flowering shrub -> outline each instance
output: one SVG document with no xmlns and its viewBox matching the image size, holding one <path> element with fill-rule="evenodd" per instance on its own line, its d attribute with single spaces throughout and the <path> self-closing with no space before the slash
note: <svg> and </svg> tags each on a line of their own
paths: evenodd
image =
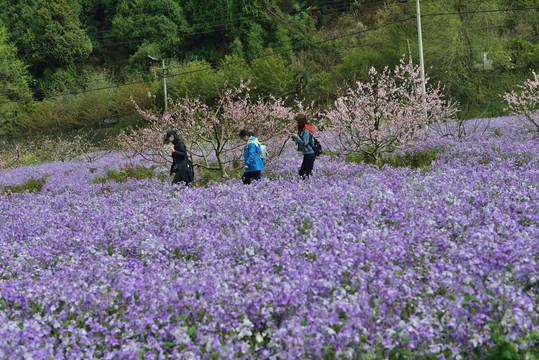
<svg viewBox="0 0 539 360">
<path fill-rule="evenodd" d="M 362 153 L 375 159 L 378 164 L 384 153 L 393 151 L 397 146 L 410 143 L 422 135 L 427 125 L 432 123 L 449 121 L 454 118 L 457 110 L 452 102 L 444 100 L 439 88 L 427 87 L 426 94 L 422 95 L 421 86 L 422 79 L 419 74 L 419 67 L 410 63 L 406 64 L 402 61 L 392 72 L 387 66 L 380 74 L 374 67 L 369 71 L 370 81 L 366 83 L 357 82 L 355 87 L 349 89 L 346 94 L 338 98 L 335 102 L 335 108 L 325 114 L 325 127 L 336 135 L 338 148 L 345 153 Z"/>
<path fill-rule="evenodd" d="M 137 154 L 153 162 L 160 163 L 169 160 L 170 155 L 163 145 L 163 136 L 168 129 L 177 129 L 180 136 L 186 144 L 189 152 L 196 160 L 195 165 L 209 170 L 219 170 L 224 177 L 228 177 L 227 172 L 242 154 L 242 150 L 245 145 L 238 137 L 239 131 L 243 128 L 253 131 L 261 141 L 276 147 L 277 142 L 272 140 L 286 137 L 287 128 L 291 127 L 293 115 L 292 110 L 284 105 L 284 100 L 271 97 L 267 99 L 251 99 L 250 94 L 249 81 L 243 82 L 236 88 L 227 88 L 226 82 L 221 96 L 215 106 L 210 106 L 198 98 L 185 98 L 176 103 L 171 104 L 170 112 L 159 116 L 144 111 L 139 108 L 140 113 L 148 120 L 148 126 L 141 129 L 121 134 L 120 139 L 133 154 Z"/>
<path fill-rule="evenodd" d="M 273 175 L 245 187 L 238 178 L 206 187 L 180 187 L 154 178 L 110 180 L 105 183 L 91 181 L 111 169 L 123 169 L 125 158 L 116 152 L 91 164 L 77 161 L 22 167 L 0 173 L 0 188 L 50 174 L 39 193 L 16 193 L 0 196 L 0 358 L 236 359 L 335 359 L 435 358 L 440 359 L 531 358 L 539 351 L 538 275 L 539 201 L 539 142 L 528 134 L 504 130 L 505 135 L 458 140 L 432 139 L 408 151 L 421 151 L 434 146 L 439 150 L 428 171 L 347 163 L 338 157 L 319 157 L 312 178 L 299 181 L 296 170 L 301 161 L 292 146 L 267 169 Z"/>
<path fill-rule="evenodd" d="M 539 74 L 532 70 L 533 79 L 529 79 L 519 86 L 519 92 L 514 91 L 508 92 L 502 95 L 503 99 L 507 102 L 508 106 L 504 111 L 509 110 L 511 114 L 515 116 L 519 121 L 535 131 L 539 132 Z"/>
</svg>

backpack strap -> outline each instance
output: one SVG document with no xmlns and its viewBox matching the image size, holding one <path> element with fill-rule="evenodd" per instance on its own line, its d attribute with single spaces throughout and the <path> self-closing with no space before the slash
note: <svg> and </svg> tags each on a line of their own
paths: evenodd
<svg viewBox="0 0 539 360">
<path fill-rule="evenodd" d="M 261 150 L 260 145 L 261 145 L 258 139 L 256 137 L 255 140 L 248 140 L 246 147 L 248 147 L 251 143 L 255 144 L 256 148 L 257 154 L 261 154 Z"/>
<path fill-rule="evenodd" d="M 308 144 L 314 151 L 314 135 L 310 130 L 305 128 L 303 131 L 308 131 L 310 135 L 309 136 L 309 140 Z"/>
</svg>

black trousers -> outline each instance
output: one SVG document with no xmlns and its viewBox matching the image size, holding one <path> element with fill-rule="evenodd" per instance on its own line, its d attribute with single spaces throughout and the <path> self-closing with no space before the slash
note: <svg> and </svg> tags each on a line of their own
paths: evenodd
<svg viewBox="0 0 539 360">
<path fill-rule="evenodd" d="M 244 172 L 243 177 L 242 175 L 242 180 L 244 184 L 250 184 L 252 179 L 257 180 L 261 179 L 261 170 L 257 171 L 249 172 Z"/>
<path fill-rule="evenodd" d="M 300 176 L 304 178 L 308 177 L 311 173 L 313 169 L 316 156 L 315 154 L 304 154 L 303 161 L 300 168 L 299 173 Z"/>
</svg>

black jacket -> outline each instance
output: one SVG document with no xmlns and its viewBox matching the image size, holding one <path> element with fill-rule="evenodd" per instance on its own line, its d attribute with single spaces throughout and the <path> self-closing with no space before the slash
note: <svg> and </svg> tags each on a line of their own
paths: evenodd
<svg viewBox="0 0 539 360">
<path fill-rule="evenodd" d="M 194 174 L 192 164 L 188 157 L 187 150 L 185 145 L 180 139 L 174 143 L 174 151 L 172 154 L 172 165 L 170 171 L 173 172 L 179 172 L 180 177 L 181 181 L 189 182 L 193 180 Z"/>
</svg>

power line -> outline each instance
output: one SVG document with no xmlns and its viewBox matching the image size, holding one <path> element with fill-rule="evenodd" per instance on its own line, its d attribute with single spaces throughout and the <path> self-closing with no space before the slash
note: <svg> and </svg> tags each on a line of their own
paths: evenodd
<svg viewBox="0 0 539 360">
<path fill-rule="evenodd" d="M 163 32 L 154 32 L 152 33 L 145 33 L 129 36 L 116 36 L 99 40 L 90 37 L 90 41 L 95 45 L 94 49 L 110 47 L 141 42 L 141 41 L 154 39 L 161 36 L 166 36 L 167 34 Z M 187 32 L 182 36 L 189 37 L 227 30 L 231 27 L 242 29 L 246 28 L 250 25 L 239 26 L 241 22 L 263 17 L 260 15 L 252 18 L 243 16 L 233 18 L 229 18 L 224 22 L 211 24 L 207 29 L 191 32 Z M 324 15 L 327 16 L 355 6 L 353 4 L 341 4 L 335 8 L 327 5 L 333 3 L 342 3 L 342 0 L 337 0 L 325 4 L 325 6 L 315 10 L 332 10 Z M 43 55 L 55 49 L 49 45 L 44 47 L 34 48 L 17 47 L 19 51 L 26 55 L 30 53 L 34 55 Z M 375 3 L 363 4 L 363 6 L 377 6 L 385 1 L 380 1 Z M 118 33 L 118 30 L 105 30 L 98 33 Z M 112 40 L 127 40 L 125 41 L 109 43 Z M 205 18 L 195 19 L 196 22 L 201 22 Z M 299 10 L 294 13 L 300 13 L 303 12 Z M 224 17 L 216 17 L 219 18 L 226 18 Z"/>
<path fill-rule="evenodd" d="M 291 48 L 284 49 L 270 53 L 254 57 L 234 61 L 216 65 L 215 67 L 211 67 L 211 66 L 200 69 L 174 74 L 167 75 L 167 78 L 201 72 L 232 65 L 252 61 L 258 59 L 282 54 L 287 52 L 309 47 L 333 41 L 347 37 L 356 35 L 370 31 L 378 30 L 378 29 L 392 25 L 396 23 L 408 21 L 415 17 L 411 17 L 409 18 L 395 21 L 374 27 L 330 38 Z M 75 95 L 97 91 L 109 90 L 115 88 L 133 85 L 148 82 L 146 81 L 137 81 L 129 83 L 98 88 L 89 90 L 66 93 L 48 97 L 51 98 L 61 97 Z M 0 104 L 23 102 L 21 100 L 17 101 L 0 102 Z M 161 77 L 151 80 L 152 82 L 163 78 Z"/>
<path fill-rule="evenodd" d="M 490 13 L 503 12 L 518 11 L 535 10 L 539 10 L 539 7 L 521 7 L 519 8 L 497 9 L 485 10 L 463 11 L 458 12 L 438 13 L 433 13 L 421 14 L 421 17 L 435 16 L 458 15 L 472 14 L 483 13 Z"/>
<path fill-rule="evenodd" d="M 189 20 L 196 24 L 197 23 L 205 23 L 221 19 L 232 20 L 240 18 L 245 19 L 246 17 L 241 13 L 231 13 L 231 14 L 219 16 L 213 16 L 189 19 L 185 19 L 189 22 Z M 317 10 L 333 8 L 332 4 L 339 4 L 343 8 L 357 6 L 357 3 L 349 4 L 343 4 L 348 0 L 334 0 L 325 2 L 324 6 L 317 8 L 312 9 Z M 282 11 L 286 11 L 288 16 L 289 15 L 297 14 L 302 12 L 305 10 L 296 10 L 294 6 L 292 5 L 284 8 L 278 8 Z M 385 0 L 382 0 L 374 3 L 365 4 L 361 4 L 370 6 L 385 3 Z M 111 32 L 116 30 L 102 30 L 104 31 L 93 32 L 87 33 L 90 34 L 107 32 L 111 31 Z M 258 18 L 262 17 L 262 15 L 252 17 L 254 18 Z"/>
<path fill-rule="evenodd" d="M 96 49 L 101 48 L 123 45 L 140 42 L 142 40 L 149 40 L 168 34 L 161 32 L 147 33 L 129 36 L 117 36 L 100 40 L 90 38 Z M 230 27 L 238 28 L 238 24 L 246 20 L 250 20 L 250 18 L 243 16 L 228 19 L 227 21 L 213 24 L 207 29 L 193 32 L 188 32 L 182 35 L 187 37 L 200 35 L 227 30 Z M 504 9 L 482 10 L 442 13 L 422 14 L 422 17 L 446 15 L 455 15 L 500 12 L 531 10 L 539 9 L 536 7 L 529 7 L 527 8 L 516 8 Z M 341 0 L 336 0 L 325 4 L 325 6 L 320 8 L 315 8 L 317 10 L 332 9 L 331 14 L 354 6 L 354 4 L 343 4 Z M 31 49 L 33 55 L 47 54 L 46 50 L 55 50 L 50 46 Z M 219 17 L 211 17 L 194 19 L 195 23 L 199 23 L 206 19 L 219 19 L 228 18 L 225 16 Z M 380 1 L 375 3 L 361 4 L 363 6 L 376 6 L 386 1 Z M 23 47 L 16 47 L 25 54 L 30 53 L 30 50 Z M 109 41 L 117 39 L 126 41 L 109 43 Z M 337 7 L 333 7 L 327 5 L 336 3 L 340 5 Z M 108 30 L 102 32 L 112 32 L 117 33 L 117 30 Z M 247 26 L 239 26 L 239 28 L 246 28 Z M 253 19 L 262 17 L 261 14 Z M 296 10 L 295 13 L 300 13 L 300 10 Z"/>
<path fill-rule="evenodd" d="M 323 7 L 325 9 L 330 9 L 332 10 L 324 15 L 333 14 L 342 10 L 350 7 L 350 5 L 340 6 L 342 7 L 331 8 L 327 6 Z M 226 28 L 221 28 L 223 29 L 218 29 L 203 31 L 196 33 L 191 33 L 187 34 L 188 36 L 211 33 L 217 31 L 226 30 Z M 117 43 L 110 44 L 106 44 L 106 46 L 100 46 L 98 47 L 115 46 L 131 43 L 139 41 L 135 40 L 133 41 L 129 41 Z M 84 82 L 87 84 L 100 81 L 107 80 L 106 78 L 97 79 Z M 380 2 L 365 4 L 364 5 L 372 6 L 377 5 L 385 1 L 380 1 Z M 168 69 L 175 69 L 183 67 L 181 66 L 177 66 L 173 67 L 169 67 Z M 137 38 L 145 35 L 136 35 L 138 36 L 126 37 L 129 38 Z M 161 36 L 163 33 L 154 33 L 155 36 Z M 332 1 L 334 2 L 342 2 L 343 0 Z M 278 19 L 287 20 L 281 17 Z M 216 25 L 222 25 L 221 23 Z M 149 38 L 145 38 L 146 41 Z M 227 23 L 226 25 L 231 25 Z M 239 28 L 244 28 L 243 26 Z M 109 40 L 108 38 L 104 40 Z M 328 3 L 324 4 L 327 5 Z"/>
<path fill-rule="evenodd" d="M 234 64 L 243 63 L 262 58 L 282 54 L 288 52 L 310 47 L 337 40 L 348 37 L 357 35 L 371 31 L 379 30 L 379 29 L 399 23 L 403 23 L 415 19 L 416 15 L 414 15 L 405 19 L 396 20 L 391 22 L 370 28 L 341 35 L 295 47 L 284 49 L 263 55 L 216 65 L 212 68 L 211 66 L 204 68 L 175 74 L 167 75 L 168 78 L 173 77 L 206 71 L 218 68 L 229 66 Z M 146 81 L 137 81 L 129 83 L 98 88 L 89 90 L 73 92 L 52 96 L 48 98 L 60 97 L 105 90 L 138 84 L 148 82 Z M 537 10 L 539 7 L 531 7 L 529 8 L 523 8 L 505 9 L 491 10 L 471 11 L 466 13 L 502 12 L 503 11 L 530 10 Z M 448 13 L 426 14 L 421 16 L 440 16 L 461 14 L 458 12 L 456 13 Z M 5 104 L 22 102 L 25 100 L 19 100 L 17 101 L 12 101 L 0 102 L 0 105 Z M 162 78 L 162 77 L 151 80 L 152 82 Z M 356 47 L 361 45 L 351 46 Z"/>
</svg>

